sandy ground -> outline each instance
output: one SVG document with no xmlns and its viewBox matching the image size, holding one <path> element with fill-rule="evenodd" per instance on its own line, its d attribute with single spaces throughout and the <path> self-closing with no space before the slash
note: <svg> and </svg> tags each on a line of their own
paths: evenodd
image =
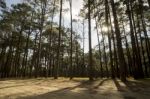
<svg viewBox="0 0 150 99">
<path fill-rule="evenodd" d="M 130 81 L 126 83 L 122 83 L 120 80 L 104 79 L 99 79 L 92 82 L 89 82 L 88 79 L 84 78 L 76 78 L 71 81 L 69 79 L 61 78 L 57 80 L 53 80 L 52 78 L 46 78 L 48 79 L 42 78 L 37 78 L 39 79 L 35 79 L 15 80 L 1 80 L 0 83 L 0 99 L 150 99 L 150 80 L 138 80 L 140 81 L 130 80 Z"/>
</svg>

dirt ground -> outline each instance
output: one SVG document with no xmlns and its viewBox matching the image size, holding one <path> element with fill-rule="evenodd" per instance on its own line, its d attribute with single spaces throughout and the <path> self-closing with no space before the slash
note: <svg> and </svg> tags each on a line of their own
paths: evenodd
<svg viewBox="0 0 150 99">
<path fill-rule="evenodd" d="M 137 80 L 131 80 L 126 83 L 121 82 L 120 80 L 104 79 L 99 79 L 89 83 L 88 78 L 74 78 L 71 82 L 70 80 L 65 78 L 61 78 L 57 80 L 50 78 L 44 79 L 46 78 L 39 78 L 37 79 L 28 79 L 20 80 L 22 79 L 14 80 L 1 80 L 0 83 L 0 99 L 150 99 L 150 80 L 146 79 L 145 80 L 141 80 L 135 81 Z"/>
</svg>

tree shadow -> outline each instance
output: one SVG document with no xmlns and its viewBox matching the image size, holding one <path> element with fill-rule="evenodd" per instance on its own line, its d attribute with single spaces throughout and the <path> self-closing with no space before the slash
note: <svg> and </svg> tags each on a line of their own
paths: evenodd
<svg viewBox="0 0 150 99">
<path fill-rule="evenodd" d="M 97 94 L 97 90 L 94 88 L 97 88 L 103 84 L 104 82 L 108 80 L 109 79 L 102 79 L 104 80 L 100 81 L 101 82 L 97 84 L 99 85 L 94 86 L 94 84 L 96 81 L 97 80 L 93 81 L 80 81 L 80 84 L 76 85 L 77 86 L 62 88 L 62 89 L 50 92 L 40 95 L 36 95 L 23 97 L 19 97 L 18 99 L 74 99 L 78 98 L 79 99 L 84 99 L 82 98 L 87 96 L 85 95 L 89 96 L 86 98 L 89 99 L 88 97 L 91 97 L 92 99 L 93 95 Z M 81 91 L 77 91 L 75 92 L 72 90 L 78 90 L 78 89 Z M 79 82 L 78 80 L 77 82 Z"/>
<path fill-rule="evenodd" d="M 8 88 L 11 88 L 16 87 L 25 86 L 25 84 L 21 84 L 23 85 L 16 85 L 3 87 L 0 87 L 0 90 Z"/>
<path fill-rule="evenodd" d="M 131 90 L 133 92 L 141 93 L 145 93 L 146 95 L 146 93 L 150 95 L 150 84 L 147 84 L 143 82 L 138 81 L 140 82 L 134 81 L 128 81 L 126 82 L 125 83 L 125 84 L 129 90 Z"/>
<path fill-rule="evenodd" d="M 118 81 L 120 80 L 114 79 L 113 80 L 113 81 L 118 91 L 113 90 L 106 88 L 106 91 L 104 87 L 104 90 L 103 87 L 107 86 L 108 80 L 110 80 L 111 83 L 112 81 L 111 79 L 106 79 L 90 81 L 82 80 L 75 80 L 77 79 L 70 81 L 75 83 L 75 86 L 74 83 L 71 87 L 64 85 L 64 87 L 60 89 L 52 91 L 52 90 L 46 93 L 39 93 L 27 95 L 28 92 L 14 94 L 6 96 L 6 98 L 9 97 L 16 97 L 13 95 L 16 95 L 17 99 L 77 99 L 75 98 L 82 99 L 107 99 L 111 98 L 116 99 L 136 99 L 138 96 L 135 95 L 133 91 L 133 87 L 139 87 L 146 88 L 142 86 L 147 86 L 142 84 L 144 83 L 129 81 L 125 83 L 124 82 L 125 86 L 122 85 L 123 82 Z M 58 84 L 58 86 L 60 86 L 58 81 L 56 79 L 56 81 Z M 150 99 L 148 98 L 143 98 L 146 99 Z M 138 93 L 139 95 L 141 94 L 139 93 Z M 31 92 L 30 90 L 29 93 Z M 66 82 L 65 84 L 67 84 Z M 110 82 L 109 84 L 111 84 Z M 101 87 L 102 85 L 102 89 Z M 5 99 L 5 95 L 4 98 Z"/>
<path fill-rule="evenodd" d="M 125 99 L 135 99 L 139 96 L 142 96 L 142 95 L 145 96 L 149 97 L 150 93 L 149 95 L 150 92 L 149 91 L 146 95 L 145 92 L 145 88 L 148 87 L 148 86 L 141 82 L 133 81 L 128 81 L 123 83 L 122 81 L 121 83 L 125 84 L 125 86 L 120 85 L 120 83 L 121 82 L 115 79 L 113 79 L 114 82 L 118 90 L 122 95 L 124 98 Z M 137 96 L 135 95 L 139 95 Z M 144 97 L 143 99 L 145 99 Z"/>
<path fill-rule="evenodd" d="M 107 78 L 103 80 L 96 86 L 93 88 L 98 89 L 101 85 L 102 87 L 103 83 L 109 80 L 111 80 Z"/>
<path fill-rule="evenodd" d="M 117 80 L 115 79 L 113 79 L 115 85 L 118 91 L 125 92 L 126 90 L 125 91 L 126 87 L 121 86 Z"/>
</svg>

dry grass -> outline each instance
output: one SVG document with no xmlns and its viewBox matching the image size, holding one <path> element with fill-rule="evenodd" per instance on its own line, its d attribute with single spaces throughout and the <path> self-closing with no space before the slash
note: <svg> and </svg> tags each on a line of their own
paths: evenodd
<svg viewBox="0 0 150 99">
<path fill-rule="evenodd" d="M 92 82 L 89 82 L 87 78 L 76 78 L 70 81 L 70 80 L 65 78 L 61 78 L 57 80 L 53 80 L 52 78 L 46 78 L 48 79 L 42 78 L 37 78 L 39 79 L 35 79 L 13 80 L 6 80 L 0 81 L 0 99 L 150 99 L 150 80 L 139 80 L 141 81 L 130 80 L 129 82 L 125 83 L 124 83 L 119 80 L 103 79 L 99 79 Z"/>
</svg>

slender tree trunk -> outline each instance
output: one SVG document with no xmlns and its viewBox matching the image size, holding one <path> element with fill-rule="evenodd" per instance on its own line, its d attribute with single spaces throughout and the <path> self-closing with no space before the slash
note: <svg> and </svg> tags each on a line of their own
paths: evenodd
<svg viewBox="0 0 150 99">
<path fill-rule="evenodd" d="M 7 71 L 3 71 L 5 70 L 3 69 L 7 67 L 4 67 L 5 56 L 6 52 L 6 48 L 4 44 L 2 46 L 2 50 L 0 54 L 0 78 L 3 78 L 3 73 Z"/>
<path fill-rule="evenodd" d="M 113 13 L 114 24 L 116 36 L 117 42 L 118 54 L 120 69 L 120 77 L 122 81 L 126 81 L 126 71 L 125 73 L 126 69 L 125 71 L 126 67 L 126 66 L 123 50 L 122 45 L 121 34 L 119 28 L 118 20 L 115 6 L 114 0 L 111 0 L 112 13 Z"/>
<path fill-rule="evenodd" d="M 83 35 L 82 33 L 83 39 L 83 53 L 82 51 L 83 55 L 82 58 L 83 56 L 83 60 L 82 69 L 81 76 L 84 76 L 85 71 L 84 73 L 85 69 L 85 55 L 84 54 L 85 50 L 84 46 L 85 48 L 85 23 L 83 18 Z"/>
<path fill-rule="evenodd" d="M 137 61 L 138 66 L 137 64 L 138 67 L 138 72 L 141 74 L 139 74 L 141 79 L 142 77 L 143 79 L 144 75 L 142 66 L 141 57 L 141 53 L 139 45 L 138 37 L 136 28 L 134 16 L 134 12 L 132 6 L 131 4 L 131 15 L 133 22 L 133 27 L 135 34 L 135 39 L 137 50 L 136 56 L 137 54 L 136 58 L 138 59 L 136 59 Z"/>
<path fill-rule="evenodd" d="M 149 76 L 148 72 L 148 68 L 146 62 L 146 58 L 144 49 L 142 37 L 142 35 L 141 31 L 142 33 L 140 25 L 139 15 L 137 13 L 137 23 L 138 31 L 140 38 L 140 44 L 142 52 L 143 62 L 144 67 L 145 65 L 145 76 L 148 77 Z M 150 61 L 148 57 L 148 61 L 150 65 Z M 149 54 L 149 52 L 146 53 Z"/>
<path fill-rule="evenodd" d="M 72 0 L 70 0 L 70 14 L 71 18 L 70 16 L 71 24 L 71 37 L 70 35 L 71 40 L 71 44 L 69 45 L 71 45 L 70 54 L 70 81 L 73 77 L 73 73 L 72 75 L 73 71 L 73 67 L 72 64 L 73 66 L 72 60 L 72 56 L 73 52 L 72 54 L 73 48 L 73 26 L 72 22 L 73 24 L 72 19 Z"/>
<path fill-rule="evenodd" d="M 103 58 L 104 58 L 104 62 L 106 70 L 105 73 L 106 71 L 106 76 L 108 79 L 109 75 L 109 74 L 107 62 L 107 55 L 106 50 L 105 39 L 104 34 L 102 30 L 102 26 L 100 22 L 100 28 L 102 36 L 103 49 L 104 53 Z"/>
<path fill-rule="evenodd" d="M 62 21 L 62 8 L 63 0 L 60 0 L 60 11 L 59 24 L 59 32 L 58 43 L 57 56 L 57 65 L 55 66 L 54 73 L 54 79 L 57 79 L 58 77 L 59 72 L 60 58 L 60 54 L 61 40 L 61 36 L 62 32 L 61 34 L 62 30 L 61 26 L 62 24 L 61 25 Z"/>
<path fill-rule="evenodd" d="M 88 24 L 89 32 L 88 30 L 89 40 L 89 80 L 92 81 L 93 79 L 93 67 L 92 54 L 92 44 L 91 31 L 91 0 L 88 0 Z"/>
<path fill-rule="evenodd" d="M 132 67 L 133 65 L 132 66 L 132 62 L 133 64 L 131 55 L 128 42 L 127 37 L 126 30 L 125 32 L 125 27 L 123 21 L 122 22 L 123 30 L 124 34 L 125 44 L 127 53 L 127 57 L 128 65 L 129 73 L 128 73 L 131 77 L 132 75 Z"/>
<path fill-rule="evenodd" d="M 99 34 L 98 28 L 98 24 L 96 18 L 95 19 L 96 26 L 97 36 L 98 43 L 99 51 L 99 56 L 100 60 L 99 58 L 100 64 L 101 76 L 102 78 L 103 76 L 103 69 L 101 57 L 102 57 L 101 53 L 100 42 L 99 36 L 98 32 Z"/>
<path fill-rule="evenodd" d="M 150 8 L 150 0 L 147 0 L 149 6 Z"/>
<path fill-rule="evenodd" d="M 110 12 L 109 10 L 109 17 L 110 21 L 111 33 L 113 42 L 114 56 L 114 71 L 117 77 L 119 77 L 120 73 L 119 72 L 118 59 L 117 51 L 116 47 L 116 43 L 115 34 L 113 29 L 111 17 Z"/>
<path fill-rule="evenodd" d="M 47 72 L 47 76 L 50 76 L 50 70 L 52 66 L 52 36 L 53 26 L 54 16 L 56 9 L 55 5 L 56 7 L 56 0 L 54 0 L 53 4 L 53 8 L 51 22 L 50 30 L 49 39 L 49 47 L 48 51 L 49 49 L 49 54 L 48 59 L 49 59 Z"/>
<path fill-rule="evenodd" d="M 127 8 L 127 12 L 130 24 L 130 34 L 131 38 L 132 50 L 133 62 L 134 70 L 133 68 L 134 73 L 134 77 L 135 79 L 139 78 L 143 78 L 143 74 L 141 69 L 138 67 L 140 67 L 139 64 L 140 66 L 139 59 L 136 43 L 136 40 L 134 34 L 135 34 L 134 29 L 134 25 L 132 17 L 133 19 L 132 6 L 132 5 L 130 1 L 128 0 L 127 5 L 126 3 Z"/>
<path fill-rule="evenodd" d="M 113 62 L 112 53 L 111 40 L 110 30 L 108 29 L 110 29 L 109 26 L 109 19 L 108 21 L 109 17 L 109 9 L 108 0 L 105 0 L 105 20 L 107 31 L 106 31 L 108 36 L 108 40 L 109 50 L 110 58 L 111 72 L 111 77 L 114 78 L 115 78 L 114 73 L 114 69 Z"/>
</svg>

